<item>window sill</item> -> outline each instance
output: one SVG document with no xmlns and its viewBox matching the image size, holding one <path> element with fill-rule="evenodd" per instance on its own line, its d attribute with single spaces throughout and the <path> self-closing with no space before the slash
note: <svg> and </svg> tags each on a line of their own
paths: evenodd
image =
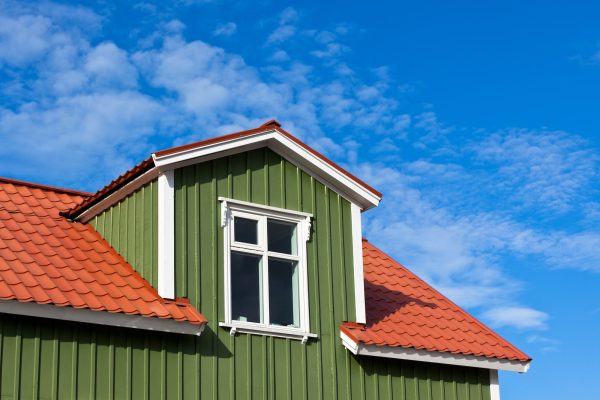
<svg viewBox="0 0 600 400">
<path fill-rule="evenodd" d="M 239 332 L 240 333 L 254 334 L 257 335 L 278 337 L 299 340 L 304 344 L 308 341 L 309 338 L 317 338 L 317 335 L 309 332 L 304 332 L 298 329 L 282 327 L 264 326 L 252 324 L 236 323 L 238 322 L 227 323 L 221 322 L 218 326 L 225 328 L 229 328 L 232 336 Z"/>
</svg>

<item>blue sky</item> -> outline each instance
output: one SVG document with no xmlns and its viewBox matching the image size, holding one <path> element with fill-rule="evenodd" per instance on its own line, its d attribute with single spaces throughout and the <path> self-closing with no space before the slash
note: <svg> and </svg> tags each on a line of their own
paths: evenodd
<svg viewBox="0 0 600 400">
<path fill-rule="evenodd" d="M 528 374 L 500 374 L 504 399 L 552 398 L 600 398 L 600 389 L 595 383 L 600 366 L 600 303 L 596 294 L 600 284 L 600 202 L 598 187 L 600 155 L 600 25 L 596 22 L 600 7 L 592 2 L 456 2 L 287 2 L 179 1 L 170 3 L 134 2 L 26 3 L 0 1 L 0 175 L 93 191 L 157 149 L 255 126 L 275 116 L 284 127 L 381 190 L 385 197 L 380 207 L 365 214 L 365 235 L 535 358 Z"/>
</svg>

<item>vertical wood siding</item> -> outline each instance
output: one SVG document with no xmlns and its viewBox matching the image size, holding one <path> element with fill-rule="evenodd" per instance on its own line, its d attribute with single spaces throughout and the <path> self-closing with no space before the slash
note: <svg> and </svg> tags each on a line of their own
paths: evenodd
<svg viewBox="0 0 600 400">
<path fill-rule="evenodd" d="M 127 262 L 145 279 L 153 286 L 157 288 L 157 278 L 158 266 L 157 261 L 158 237 L 157 224 L 158 220 L 157 207 L 157 181 L 152 181 L 118 203 L 92 219 L 90 223 Z"/>
<path fill-rule="evenodd" d="M 202 337 L 157 333 L 6 315 L 0 315 L 0 399 L 270 399 L 331 399 L 322 394 L 328 390 L 323 386 L 307 386 L 305 376 L 314 374 L 317 365 L 301 364 L 290 369 L 274 370 L 279 364 L 288 364 L 296 352 L 283 340 L 281 346 L 263 337 L 239 335 L 247 343 L 246 352 L 257 356 L 243 359 L 236 353 L 235 359 L 221 343 L 207 350 Z M 350 365 L 352 379 L 344 382 L 353 390 L 349 396 L 346 392 L 337 394 L 339 399 L 466 400 L 489 400 L 489 374 L 486 370 L 365 357 L 357 358 L 347 353 L 341 363 Z M 215 362 L 235 365 L 235 369 L 213 368 Z M 211 385 L 212 380 L 220 382 L 220 386 Z M 237 351 L 241 345 L 236 339 Z M 332 383 L 324 380 L 324 386 Z"/>
</svg>

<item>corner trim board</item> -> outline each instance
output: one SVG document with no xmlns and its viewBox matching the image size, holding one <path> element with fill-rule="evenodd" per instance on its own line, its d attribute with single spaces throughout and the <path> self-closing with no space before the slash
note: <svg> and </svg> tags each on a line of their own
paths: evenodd
<svg viewBox="0 0 600 400">
<path fill-rule="evenodd" d="M 492 369 L 489 370 L 490 378 L 490 399 L 493 400 L 500 400 L 500 392 L 498 374 L 498 370 Z"/>
<path fill-rule="evenodd" d="M 357 343 L 342 331 L 339 332 L 342 340 L 342 344 L 355 355 L 361 355 L 400 359 L 443 364 L 463 366 L 481 368 L 493 370 L 502 370 L 518 372 L 525 372 L 529 369 L 530 363 L 516 360 L 510 360 L 469 355 L 457 354 L 444 352 L 430 351 L 419 349 L 387 346 L 365 345 L 361 343 Z"/>
<path fill-rule="evenodd" d="M 181 322 L 171 319 L 163 319 L 161 318 L 110 312 L 64 306 L 63 307 L 50 304 L 42 304 L 31 302 L 22 302 L 15 300 L 0 300 L 0 313 L 69 321 L 126 328 L 165 332 L 193 335 L 199 336 L 203 331 L 205 324 L 193 324 L 186 322 Z"/>
<path fill-rule="evenodd" d="M 364 271 L 362 245 L 362 232 L 361 209 L 355 204 L 351 202 L 352 235 L 354 278 L 356 323 L 366 323 L 366 311 L 364 285 Z"/>
<path fill-rule="evenodd" d="M 175 229 L 174 225 L 175 221 L 174 186 L 174 174 L 173 170 L 169 170 L 162 173 L 158 176 L 158 286 L 158 292 L 161 297 L 171 299 L 175 299 L 175 274 L 174 270 L 175 252 Z"/>
</svg>

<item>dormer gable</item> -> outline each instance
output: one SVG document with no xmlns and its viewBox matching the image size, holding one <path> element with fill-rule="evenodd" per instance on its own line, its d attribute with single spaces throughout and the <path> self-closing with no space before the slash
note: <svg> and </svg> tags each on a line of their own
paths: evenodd
<svg viewBox="0 0 600 400">
<path fill-rule="evenodd" d="M 361 237 L 361 211 L 377 206 L 382 194 L 284 130 L 277 121 L 272 120 L 256 128 L 157 152 L 115 180 L 66 214 L 70 218 L 90 223 L 107 238 L 117 238 L 112 245 L 126 257 L 131 254 L 129 261 L 158 291 L 164 298 L 189 297 L 183 288 L 187 278 L 181 278 L 182 274 L 200 268 L 198 264 L 182 266 L 182 253 L 193 251 L 193 241 L 206 239 L 190 239 L 183 225 L 190 224 L 207 210 L 221 214 L 227 202 L 215 203 L 218 198 L 253 203 L 258 211 L 263 206 L 279 208 L 281 213 L 292 213 L 287 217 L 293 219 L 293 212 L 315 212 L 313 230 L 322 229 L 318 257 L 327 256 L 327 260 L 312 260 L 305 269 L 320 263 L 322 268 L 337 268 L 345 285 L 343 301 L 353 303 L 344 318 L 362 323 L 366 322 Z M 199 200 L 185 197 L 187 184 L 199 185 L 208 175 L 218 188 L 201 188 L 198 197 L 210 192 L 209 203 L 183 205 Z M 131 251 L 132 244 L 150 254 L 151 265 Z M 204 223 L 196 229 L 211 229 L 210 235 L 222 235 L 221 228 L 211 223 L 210 228 Z M 304 317 L 303 329 L 308 326 L 308 300 L 304 298 L 301 313 Z M 224 243 L 215 241 L 212 245 L 223 251 Z M 299 282 L 306 282 L 308 272 L 304 271 Z M 301 256 L 298 260 L 299 266 L 307 263 Z M 227 312 L 222 320 L 230 322 Z M 297 202 L 285 197 L 296 196 Z M 251 185 L 253 192 L 244 193 Z M 149 238 L 147 226 L 152 230 Z M 196 208 L 195 214 L 187 212 Z M 214 263 L 223 261 L 215 258 Z M 308 291 L 308 283 L 303 290 Z"/>
</svg>

